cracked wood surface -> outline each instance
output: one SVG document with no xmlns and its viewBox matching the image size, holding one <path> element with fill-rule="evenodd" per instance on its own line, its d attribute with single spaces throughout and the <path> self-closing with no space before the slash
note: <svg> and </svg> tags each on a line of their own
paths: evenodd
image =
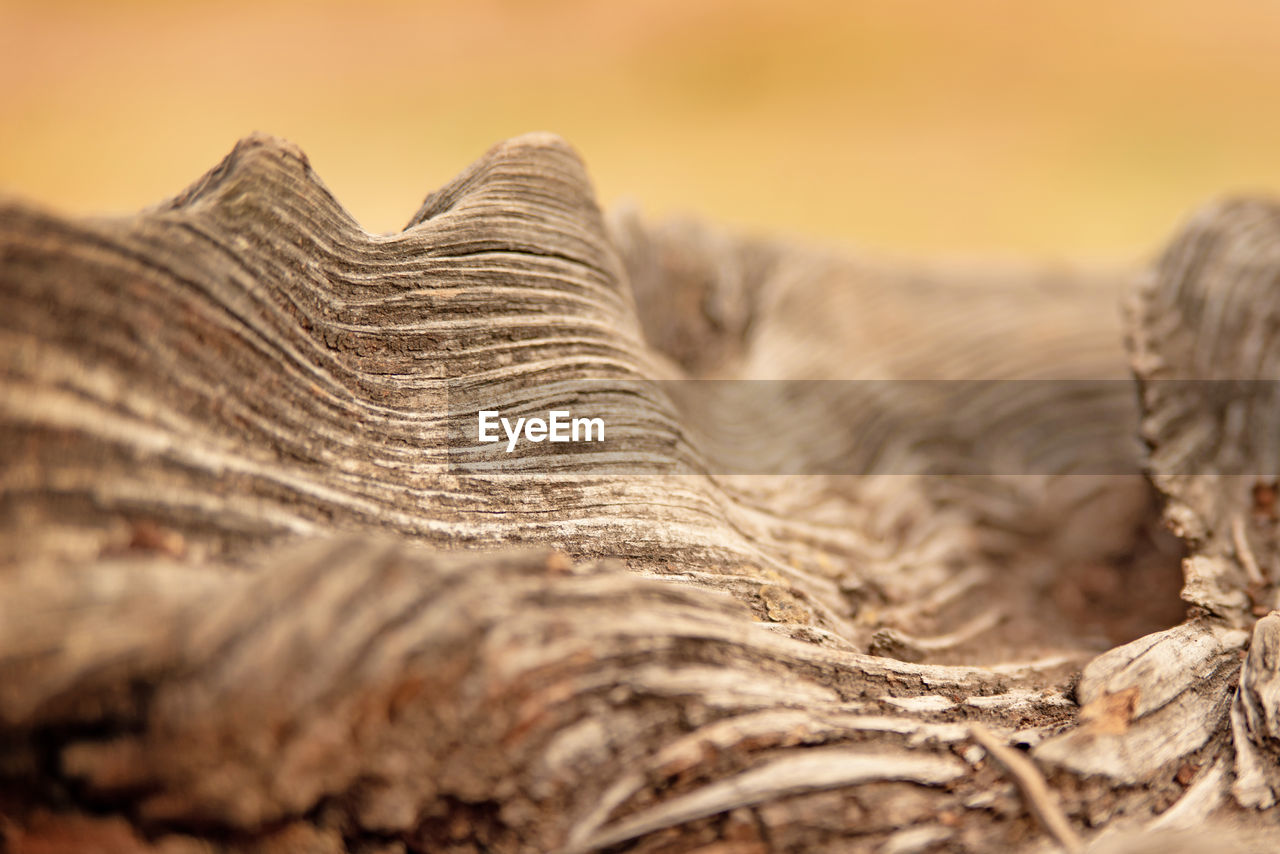
<svg viewBox="0 0 1280 854">
<path fill-rule="evenodd" d="M 698 222 L 647 223 L 627 210 L 603 217 L 577 154 L 556 138 L 538 134 L 502 143 L 427 200 L 400 234 L 368 235 L 343 211 L 293 145 L 256 135 L 179 197 L 130 217 L 72 222 L 20 202 L 0 205 L 0 740 L 0 832 L 15 851 L 283 851 L 1036 850 L 1050 843 L 1012 782 L 973 737 L 973 725 L 1026 752 L 1088 850 L 1135 851 L 1157 830 L 1167 851 L 1194 850 L 1206 822 L 1223 850 L 1272 850 L 1277 759 L 1275 618 L 1276 519 L 1270 388 L 1221 407 L 1209 381 L 1272 378 L 1280 211 L 1259 201 L 1218 205 L 1195 218 L 1148 273 L 913 266 L 727 233 Z M 490 472 L 458 466 L 450 440 L 484 400 L 516 400 L 545 411 L 566 382 L 605 396 L 622 388 L 648 470 L 618 471 L 585 454 L 549 473 L 530 463 Z M 661 384 L 684 380 L 861 380 L 840 404 L 785 414 L 759 404 L 766 439 L 755 448 L 727 440 L 720 390 L 674 402 Z M 787 454 L 785 470 L 823 471 L 850 459 L 861 474 L 734 474 L 726 459 Z M 995 381 L 925 400 L 899 380 Z M 1157 526 L 1161 513 L 1183 541 L 1184 555 Z"/>
</svg>

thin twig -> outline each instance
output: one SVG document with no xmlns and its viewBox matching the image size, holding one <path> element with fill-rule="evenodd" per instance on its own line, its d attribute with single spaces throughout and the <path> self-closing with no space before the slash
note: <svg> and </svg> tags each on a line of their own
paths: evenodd
<svg viewBox="0 0 1280 854">
<path fill-rule="evenodd" d="M 1033 814 L 1047 831 L 1064 850 L 1073 854 L 1084 851 L 1081 839 L 1071 826 L 1043 776 L 1033 762 L 1021 753 L 1003 743 L 985 727 L 974 722 L 970 727 L 971 735 L 1013 778 Z"/>
<path fill-rule="evenodd" d="M 1248 541 L 1242 518 L 1238 516 L 1233 516 L 1231 524 L 1231 530 L 1235 552 L 1251 581 L 1257 585 L 1265 585 L 1265 580 L 1255 556 Z"/>
</svg>

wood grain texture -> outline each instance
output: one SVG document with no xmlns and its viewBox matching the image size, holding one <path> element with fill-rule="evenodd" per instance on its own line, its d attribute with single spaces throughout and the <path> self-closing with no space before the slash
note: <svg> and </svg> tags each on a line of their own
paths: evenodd
<svg viewBox="0 0 1280 854">
<path fill-rule="evenodd" d="M 1277 541 L 1256 474 L 1274 470 L 1266 402 L 1225 418 L 1178 379 L 1267 379 L 1277 214 L 1258 202 L 1216 207 L 1192 222 L 1151 273 L 916 266 L 730 233 L 699 222 L 647 223 L 625 209 L 603 217 L 577 154 L 543 134 L 504 142 L 425 201 L 402 233 L 372 236 L 350 219 L 291 144 L 252 136 L 181 196 L 131 217 L 72 222 L 20 202 L 0 205 L 0 740 L 0 831 L 16 851 L 81 851 L 90 839 L 115 850 L 318 851 L 1031 851 L 1045 839 L 1012 783 L 970 735 L 974 722 L 1029 753 L 1089 850 L 1140 850 L 1125 828 L 1175 833 L 1208 821 L 1242 851 L 1267 840 L 1275 733 L 1269 631 Z M 517 400 L 544 411 L 567 382 L 585 396 L 627 393 L 622 432 L 638 442 L 633 470 L 612 469 L 590 454 L 487 471 L 459 465 L 454 439 L 484 401 Z M 821 401 L 797 414 L 759 403 L 759 446 L 731 441 L 720 391 L 675 401 L 663 384 L 684 381 L 853 381 L 838 407 Z M 1162 594 L 1177 589 L 1179 553 L 1156 529 L 1159 503 L 1187 546 L 1185 615 Z M 781 474 L 734 473 L 742 454 L 786 454 Z M 937 398 L 913 393 L 909 380 L 941 381 Z M 852 460 L 859 475 L 822 474 Z M 1114 308 L 1128 292 L 1127 327 Z"/>
</svg>

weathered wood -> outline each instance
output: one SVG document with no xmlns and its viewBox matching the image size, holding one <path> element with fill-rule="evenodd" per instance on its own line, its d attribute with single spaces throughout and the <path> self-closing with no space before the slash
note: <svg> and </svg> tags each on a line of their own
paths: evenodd
<svg viewBox="0 0 1280 854">
<path fill-rule="evenodd" d="M 1014 784 L 973 738 L 973 723 L 1028 751 L 1089 850 L 1139 850 L 1126 828 L 1179 832 L 1210 821 L 1241 850 L 1265 850 L 1277 784 L 1272 625 L 1277 531 L 1256 474 L 1275 471 L 1267 401 L 1225 419 L 1194 387 L 1161 380 L 1270 378 L 1278 214 L 1257 202 L 1216 208 L 1192 223 L 1153 272 L 1132 284 L 1127 329 L 1113 310 L 1130 278 L 1125 272 L 924 268 L 728 234 L 700 223 L 647 224 L 626 211 L 602 218 L 577 155 L 553 136 L 504 142 L 428 200 L 399 235 L 369 235 L 348 217 L 290 144 L 253 136 L 180 197 L 129 218 L 72 222 L 18 202 L 0 206 L 0 740 L 0 831 L 16 851 L 83 850 L 90 840 L 120 851 L 1010 850 L 1044 843 Z M 625 392 L 647 471 L 612 469 L 587 454 L 549 474 L 527 460 L 490 473 L 457 465 L 455 436 L 479 403 L 516 397 L 544 411 L 566 382 Z M 759 446 L 729 443 L 722 385 L 678 401 L 658 384 L 675 380 L 997 380 L 978 393 L 958 382 L 927 398 L 896 382 L 856 384 L 841 403 L 786 413 L 760 402 Z M 1154 527 L 1158 500 L 1188 547 L 1185 624 L 1176 601 L 1179 555 Z M 735 474 L 727 459 L 785 454 L 780 475 Z M 1137 474 L 1139 430 L 1151 447 L 1149 479 Z M 860 476 L 821 474 L 851 460 Z"/>
</svg>

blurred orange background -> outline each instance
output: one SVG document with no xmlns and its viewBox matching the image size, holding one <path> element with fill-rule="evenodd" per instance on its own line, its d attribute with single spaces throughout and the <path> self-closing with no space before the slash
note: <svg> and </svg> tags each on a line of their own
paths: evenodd
<svg viewBox="0 0 1280 854">
<path fill-rule="evenodd" d="M 401 228 L 425 195 L 501 138 L 530 130 L 555 130 L 582 151 L 604 203 L 631 196 L 649 213 L 693 212 L 757 231 L 796 234 L 896 252 L 1103 259 L 1147 257 L 1193 207 L 1221 193 L 1280 189 L 1280 4 L 1258 0 L 1152 0 L 1049 2 L 918 0 L 777 3 L 737 0 L 392 2 L 0 2 L 0 189 L 72 213 L 126 212 L 174 194 L 218 161 L 239 137 L 259 128 L 301 144 L 321 178 L 368 230 Z"/>
</svg>

